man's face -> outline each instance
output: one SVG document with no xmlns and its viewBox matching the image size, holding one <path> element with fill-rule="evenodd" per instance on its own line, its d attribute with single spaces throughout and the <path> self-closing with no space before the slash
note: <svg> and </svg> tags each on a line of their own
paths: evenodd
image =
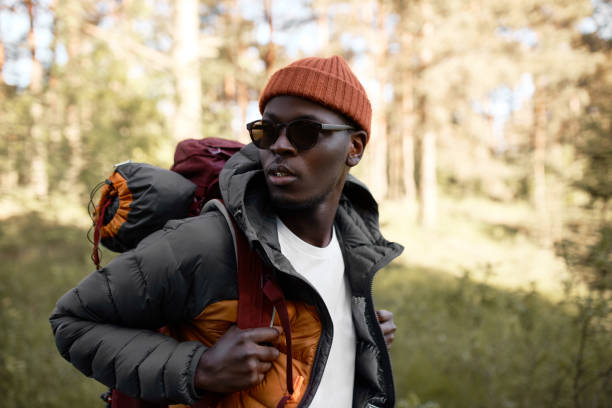
<svg viewBox="0 0 612 408">
<path fill-rule="evenodd" d="M 340 194 L 348 171 L 347 158 L 351 144 L 351 138 L 348 131 L 321 131 L 317 142 L 314 147 L 304 151 L 298 151 L 286 137 L 286 128 L 283 127 L 275 143 L 268 149 L 259 149 L 259 154 L 272 202 L 277 207 L 285 209 L 301 209 L 312 208 L 330 201 Z M 326 124 L 346 124 L 342 116 L 313 102 L 294 96 L 276 96 L 269 101 L 264 110 L 263 119 L 285 124 L 297 119 L 307 119 Z"/>
</svg>

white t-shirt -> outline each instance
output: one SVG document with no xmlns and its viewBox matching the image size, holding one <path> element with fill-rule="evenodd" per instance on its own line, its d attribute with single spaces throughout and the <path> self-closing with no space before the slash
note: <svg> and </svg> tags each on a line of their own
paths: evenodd
<svg viewBox="0 0 612 408">
<path fill-rule="evenodd" d="M 332 233 L 332 238 L 328 246 L 323 248 L 314 246 L 302 240 L 284 225 L 277 216 L 277 223 L 278 235 L 281 251 L 298 273 L 317 290 L 324 302 L 330 314 L 334 328 L 332 344 L 320 384 L 310 407 L 331 407 L 340 408 L 352 406 L 354 379 L 356 344 L 356 338 L 351 313 L 351 297 L 350 288 L 344 272 L 344 262 L 336 234 L 335 228 Z"/>
</svg>

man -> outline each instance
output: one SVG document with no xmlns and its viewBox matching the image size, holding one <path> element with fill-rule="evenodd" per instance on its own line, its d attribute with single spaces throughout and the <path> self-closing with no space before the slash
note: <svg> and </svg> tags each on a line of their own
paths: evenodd
<svg viewBox="0 0 612 408">
<path fill-rule="evenodd" d="M 285 406 L 389 407 L 394 405 L 394 389 L 389 357 L 385 345 L 391 343 L 395 329 L 390 312 L 375 312 L 371 290 L 374 273 L 401 253 L 401 246 L 387 241 L 379 233 L 377 204 L 364 186 L 347 173 L 359 163 L 369 138 L 371 107 L 363 87 L 341 57 L 302 59 L 274 73 L 259 99 L 263 119 L 246 125 L 253 141 L 230 159 L 219 180 L 225 204 L 250 243 L 274 270 L 289 304 L 293 350 L 289 357 L 281 331 L 272 326 L 245 330 L 236 328 L 237 279 L 232 238 L 222 215 L 213 211 L 187 220 L 173 221 L 98 272 L 93 273 L 59 300 L 51 319 L 59 351 L 81 371 L 128 394 L 149 400 L 193 404 L 202 399 L 219 407 L 248 406 L 275 406 L 288 391 L 284 381 L 287 358 L 293 360 L 294 391 Z M 152 331 L 160 326 L 169 325 L 174 337 L 167 337 Z"/>
</svg>

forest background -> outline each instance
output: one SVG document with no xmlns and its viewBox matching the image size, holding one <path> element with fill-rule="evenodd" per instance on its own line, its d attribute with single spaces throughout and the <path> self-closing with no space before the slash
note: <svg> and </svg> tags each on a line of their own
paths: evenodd
<svg viewBox="0 0 612 408">
<path fill-rule="evenodd" d="M 300 0 L 290 1 L 52 0 L 0 1 L 0 10 L 0 393 L 3 407 L 103 406 L 97 397 L 106 388 L 81 374 L 58 355 L 47 319 L 57 299 L 93 269 L 87 233 L 91 223 L 87 210 L 91 188 L 111 174 L 114 164 L 129 159 L 169 168 L 177 140 L 214 136 L 248 141 L 243 124 L 258 117 L 257 96 L 272 71 L 301 56 L 342 54 L 362 80 L 373 105 L 373 127 L 365 159 L 355 171 L 380 201 L 383 234 L 405 246 L 404 255 L 378 275 L 375 285 L 376 306 L 393 310 L 398 328 L 392 354 L 399 407 L 612 407 L 612 227 L 609 204 L 612 193 L 612 4 L 603 0 L 382 0 L 358 1 Z M 105 251 L 103 263 L 114 255 Z"/>
</svg>

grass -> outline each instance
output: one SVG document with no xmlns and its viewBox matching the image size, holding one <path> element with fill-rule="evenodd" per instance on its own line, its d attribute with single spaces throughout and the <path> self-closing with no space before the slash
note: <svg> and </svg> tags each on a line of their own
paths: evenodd
<svg viewBox="0 0 612 408">
<path fill-rule="evenodd" d="M 50 223 L 35 213 L 4 219 L 0 231 L 0 257 L 3 261 L 0 267 L 0 326 L 0 393 L 3 407 L 9 408 L 18 407 L 103 406 L 99 396 L 105 388 L 93 380 L 86 378 L 62 358 L 57 352 L 48 319 L 57 299 L 93 269 L 88 256 L 89 244 L 85 238 L 85 229 Z"/>
<path fill-rule="evenodd" d="M 612 347 L 610 301 L 606 298 L 589 297 L 567 284 L 569 273 L 561 259 L 556 257 L 552 249 L 540 246 L 530 227 L 536 224 L 530 209 L 517 203 L 505 204 L 471 198 L 460 200 L 442 197 L 437 226 L 425 229 L 412 221 L 416 214 L 415 208 L 405 203 L 386 203 L 381 206 L 381 223 L 385 236 L 406 246 L 403 255 L 378 275 L 375 284 L 376 306 L 393 310 L 397 329 L 392 355 L 399 406 L 407 408 L 464 407 L 605 407 L 611 403 Z"/>
<path fill-rule="evenodd" d="M 408 400 L 413 394 L 426 401 L 434 401 L 444 407 L 553 406 L 554 388 L 560 381 L 563 385 L 559 397 L 567 401 L 571 393 L 572 364 L 570 356 L 577 342 L 577 332 L 568 309 L 558 308 L 535 291 L 505 290 L 472 280 L 468 275 L 457 278 L 439 271 L 394 265 L 376 285 L 375 292 L 380 307 L 386 307 L 394 311 L 397 331 L 392 354 L 399 400 Z"/>
<path fill-rule="evenodd" d="M 517 204 L 507 205 L 472 199 L 459 201 L 442 198 L 438 226 L 427 230 L 412 222 L 415 208 L 399 203 L 381 204 L 381 221 L 386 236 L 406 246 L 403 256 L 379 274 L 375 282 L 375 295 L 378 307 L 392 309 L 398 328 L 392 354 L 399 408 L 554 407 L 611 407 L 610 373 L 605 374 L 612 359 L 612 341 L 609 302 L 580 297 L 561 290 L 561 276 L 566 273 L 560 260 L 548 249 L 539 247 L 527 226 L 531 225 L 530 210 Z M 0 266 L 0 390 L 4 408 L 25 407 L 103 406 L 98 397 L 106 388 L 85 377 L 58 355 L 47 319 L 57 299 L 93 269 L 89 256 L 91 248 L 85 237 L 86 227 L 63 224 L 58 218 L 31 212 L 4 219 L 0 231 L 0 255 L 4 261 Z"/>
</svg>

